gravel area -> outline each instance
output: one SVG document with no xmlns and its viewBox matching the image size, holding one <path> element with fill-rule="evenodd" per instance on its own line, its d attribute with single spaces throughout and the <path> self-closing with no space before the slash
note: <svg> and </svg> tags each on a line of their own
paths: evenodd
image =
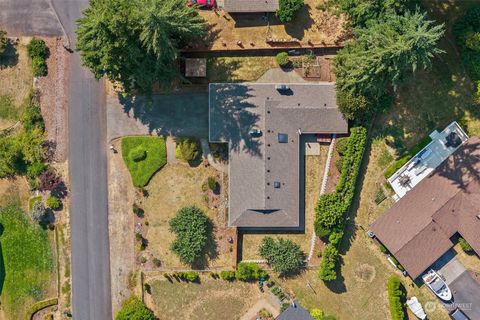
<svg viewBox="0 0 480 320">
<path fill-rule="evenodd" d="M 67 157 L 68 145 L 68 105 L 67 98 L 68 94 L 66 85 L 68 78 L 68 68 L 69 54 L 63 46 L 67 42 L 62 38 L 44 38 L 50 50 L 50 54 L 47 60 L 48 72 L 47 76 L 38 79 L 34 81 L 41 94 L 40 102 L 46 128 L 47 139 L 53 141 L 56 145 L 55 160 L 59 162 L 65 161 Z"/>
</svg>

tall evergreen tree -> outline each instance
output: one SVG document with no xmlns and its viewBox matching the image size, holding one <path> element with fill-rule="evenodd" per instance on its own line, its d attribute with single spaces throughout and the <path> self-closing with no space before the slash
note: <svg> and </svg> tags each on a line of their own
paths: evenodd
<svg viewBox="0 0 480 320">
<path fill-rule="evenodd" d="M 84 12 L 84 16 L 77 21 L 78 26 L 77 33 L 78 40 L 77 47 L 81 54 L 83 63 L 99 78 L 106 76 L 112 81 L 120 82 L 126 91 L 137 90 L 143 93 L 149 93 L 156 82 L 167 85 L 180 76 L 176 63 L 178 55 L 178 48 L 191 39 L 203 35 L 206 29 L 203 19 L 198 15 L 197 8 L 186 6 L 184 0 L 90 0 L 90 6 Z"/>
<path fill-rule="evenodd" d="M 394 13 L 387 14 L 384 19 L 363 29 L 355 29 L 356 40 L 347 44 L 344 49 L 340 50 L 334 60 L 334 69 L 337 79 L 337 88 L 354 96 L 364 96 L 368 98 L 378 98 L 385 94 L 387 86 L 395 86 L 401 83 L 408 71 L 414 71 L 419 68 L 427 68 L 433 56 L 443 52 L 436 46 L 444 31 L 444 25 L 434 25 L 434 21 L 426 20 L 425 13 L 416 12 L 408 12 L 404 15 L 398 15 Z"/>
</svg>

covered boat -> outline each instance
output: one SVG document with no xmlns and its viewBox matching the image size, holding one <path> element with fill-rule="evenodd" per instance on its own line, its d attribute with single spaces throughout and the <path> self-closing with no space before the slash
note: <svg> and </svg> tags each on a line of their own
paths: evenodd
<svg viewBox="0 0 480 320">
<path fill-rule="evenodd" d="M 419 303 L 417 298 L 416 297 L 412 297 L 406 301 L 407 305 L 414 315 L 420 319 L 424 320 L 427 317 L 423 309 L 421 304 Z"/>
</svg>

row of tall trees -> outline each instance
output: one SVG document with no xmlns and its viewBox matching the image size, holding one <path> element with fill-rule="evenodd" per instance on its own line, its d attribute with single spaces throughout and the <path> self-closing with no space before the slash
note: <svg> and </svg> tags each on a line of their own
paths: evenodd
<svg viewBox="0 0 480 320">
<path fill-rule="evenodd" d="M 127 92 L 134 90 L 144 93 L 150 93 L 155 83 L 168 84 L 181 77 L 176 64 L 178 49 L 192 39 L 204 35 L 207 29 L 205 22 L 198 14 L 198 9 L 194 7 L 187 7 L 184 0 L 91 0 L 90 5 L 84 12 L 84 16 L 78 20 L 77 37 L 77 49 L 80 51 L 83 63 L 99 78 L 106 76 L 112 81 L 120 83 Z"/>
</svg>

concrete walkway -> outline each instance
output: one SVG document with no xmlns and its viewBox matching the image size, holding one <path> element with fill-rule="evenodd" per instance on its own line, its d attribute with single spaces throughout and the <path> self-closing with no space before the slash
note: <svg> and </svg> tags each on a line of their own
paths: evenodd
<svg viewBox="0 0 480 320">
<path fill-rule="evenodd" d="M 179 162 L 178 161 L 176 158 L 176 141 L 175 137 L 171 136 L 167 136 L 166 139 L 167 160 L 167 163 L 171 164 L 175 164 Z"/>
</svg>

